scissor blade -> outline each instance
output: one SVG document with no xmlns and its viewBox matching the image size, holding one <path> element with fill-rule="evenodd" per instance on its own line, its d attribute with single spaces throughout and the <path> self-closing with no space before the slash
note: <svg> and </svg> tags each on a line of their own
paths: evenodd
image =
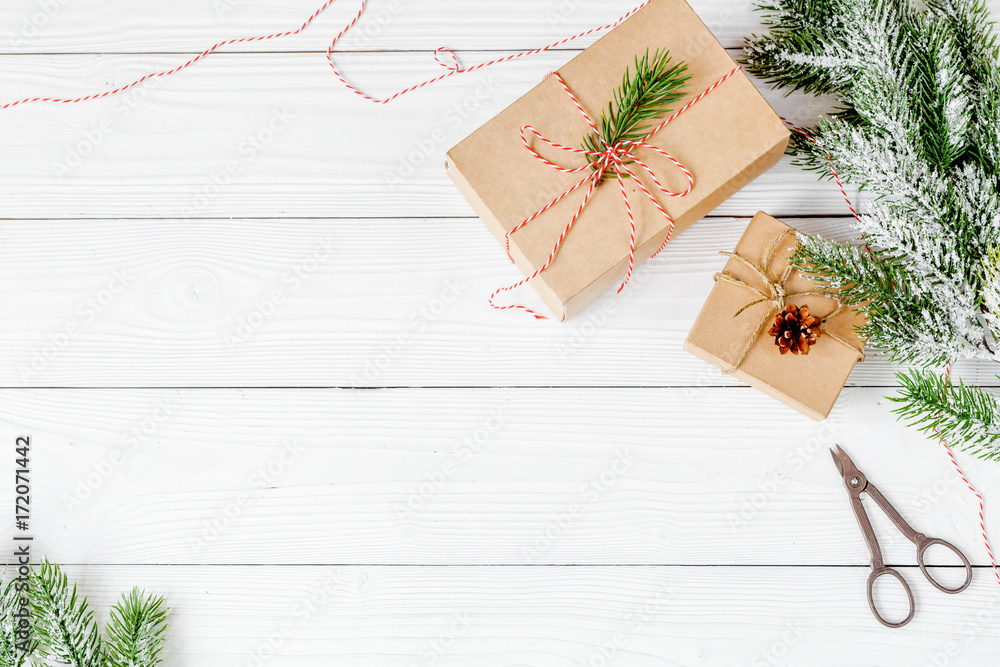
<svg viewBox="0 0 1000 667">
<path fill-rule="evenodd" d="M 839 445 L 836 445 L 840 459 L 844 469 L 847 472 L 841 473 L 846 476 L 851 473 L 858 472 L 858 468 L 846 451 Z"/>
<path fill-rule="evenodd" d="M 839 473 L 843 476 L 844 474 L 843 463 L 838 453 L 832 449 L 829 450 Z"/>
</svg>

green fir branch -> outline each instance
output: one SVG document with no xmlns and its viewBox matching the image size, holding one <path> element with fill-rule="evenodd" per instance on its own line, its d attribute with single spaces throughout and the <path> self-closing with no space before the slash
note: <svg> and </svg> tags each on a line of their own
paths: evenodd
<svg viewBox="0 0 1000 667">
<path fill-rule="evenodd" d="M 987 460 L 1000 460 L 1000 406 L 996 397 L 977 387 L 968 386 L 960 382 L 956 385 L 945 376 L 926 370 L 912 370 L 909 374 L 897 374 L 901 384 L 900 396 L 889 399 L 901 405 L 894 412 L 910 425 L 951 445 L 961 442 L 960 448 Z"/>
<path fill-rule="evenodd" d="M 759 77 L 776 88 L 793 88 L 817 95 L 846 91 L 850 85 L 850 74 L 854 68 L 852 63 L 829 55 L 827 46 L 814 34 L 807 32 L 800 32 L 779 36 L 753 37 L 753 41 L 746 45 L 745 56 L 741 61 L 749 72 Z"/>
<path fill-rule="evenodd" d="M 15 578 L 0 590 L 0 667 L 153 667 L 160 663 L 167 619 L 162 597 L 154 597 L 134 588 L 112 607 L 106 629 L 107 639 L 103 640 L 88 604 L 56 564 L 43 560 L 40 567 L 31 571 L 27 578 Z"/>
<path fill-rule="evenodd" d="M 808 275 L 821 287 L 837 290 L 838 299 L 847 306 L 860 307 L 871 302 L 893 301 L 897 299 L 906 299 L 916 291 L 916 286 L 912 284 L 911 277 L 900 264 L 862 248 L 800 233 L 800 242 L 792 261 L 795 268 Z"/>
<path fill-rule="evenodd" d="M 995 169 L 1000 163 L 1000 75 L 996 64 L 1000 59 L 1000 43 L 993 29 L 993 24 L 989 10 L 984 0 L 926 0 L 929 12 L 947 26 L 956 44 L 962 73 L 978 85 L 971 100 L 973 140 L 970 149 L 973 156 L 983 167 Z"/>
<path fill-rule="evenodd" d="M 628 67 L 623 75 L 622 82 L 598 122 L 598 134 L 590 133 L 584 137 L 582 147 L 588 151 L 601 152 L 624 141 L 635 141 L 644 138 L 654 126 L 654 122 L 665 117 L 671 105 L 683 98 L 690 76 L 686 74 L 687 66 L 684 62 L 672 65 L 669 51 L 658 50 L 650 57 L 648 49 L 642 57 L 636 56 L 634 73 Z M 614 169 L 607 173 L 614 176 Z"/>
<path fill-rule="evenodd" d="M 852 224 L 865 249 L 804 237 L 794 262 L 820 284 L 840 290 L 841 299 L 863 311 L 867 321 L 858 332 L 895 360 L 919 364 L 926 375 L 934 367 L 961 359 L 1000 360 L 1000 257 L 997 248 L 1000 237 L 1000 48 L 986 3 L 979 0 L 769 0 L 759 6 L 770 34 L 748 39 L 746 54 L 749 71 L 777 86 L 809 93 L 832 93 L 839 109 L 807 130 L 812 138 L 794 137 L 789 150 L 797 164 L 828 178 L 833 173 L 869 194 L 868 210 Z M 987 392 L 961 386 L 942 395 L 924 374 L 906 376 L 901 414 L 930 430 L 946 429 L 953 438 L 967 437 L 987 459 L 1000 444 L 1000 431 L 990 425 L 995 402 Z"/>
<path fill-rule="evenodd" d="M 815 173 L 820 180 L 834 181 L 834 176 L 831 167 L 833 156 L 815 138 L 823 135 L 823 125 L 828 121 L 822 118 L 819 124 L 813 127 L 801 128 L 803 132 L 792 132 L 786 153 L 791 156 L 793 165 Z M 837 172 L 842 184 L 852 183 L 850 174 L 846 172 L 842 173 Z M 845 116 L 849 113 L 853 116 L 852 120 L 858 116 L 852 110 L 843 112 Z M 845 119 L 845 124 L 849 123 Z"/>
<path fill-rule="evenodd" d="M 915 37 L 917 48 L 914 53 L 914 91 L 919 99 L 925 101 L 916 109 L 922 116 L 919 126 L 923 129 L 922 144 L 925 150 L 925 159 L 937 169 L 947 169 L 963 160 L 971 145 L 973 92 L 970 88 L 970 79 L 962 70 L 963 59 L 954 33 L 946 23 L 928 18 L 919 23 L 921 29 Z"/>
<path fill-rule="evenodd" d="M 38 656 L 42 664 L 51 667 L 102 667 L 103 657 L 103 645 L 98 628 L 86 600 L 78 595 L 76 585 L 70 585 L 67 577 L 56 564 L 43 560 L 39 570 L 31 574 L 30 596 L 34 614 L 34 630 L 39 642 Z"/>
<path fill-rule="evenodd" d="M 26 667 L 30 664 L 28 658 L 36 650 L 37 642 L 31 633 L 29 624 L 27 640 L 24 635 L 22 621 L 26 607 L 22 602 L 28 591 L 19 590 L 20 582 L 15 578 L 4 587 L 0 596 L 0 666 L 7 667 Z"/>
<path fill-rule="evenodd" d="M 948 341 L 928 341 L 927 330 L 943 329 L 946 325 L 934 319 L 933 302 L 922 285 L 906 270 L 905 265 L 888 254 L 806 235 L 800 235 L 800 244 L 792 260 L 794 266 L 809 276 L 821 287 L 836 290 L 841 302 L 857 309 L 865 315 L 865 322 L 856 332 L 871 345 L 889 351 L 891 360 L 909 363 L 944 364 L 965 344 L 960 331 L 953 331 Z"/>
<path fill-rule="evenodd" d="M 957 42 L 964 63 L 963 70 L 974 79 L 982 80 L 994 76 L 995 64 L 1000 58 L 1000 43 L 993 29 L 993 20 L 985 0 L 925 0 L 928 9 L 932 15 L 946 23 Z"/>
<path fill-rule="evenodd" d="M 991 246 L 982 260 L 982 279 L 984 287 L 983 311 L 994 340 L 994 350 L 1000 342 L 1000 240 L 997 245 Z"/>
<path fill-rule="evenodd" d="M 137 588 L 133 588 L 128 594 L 123 594 L 118 603 L 112 608 L 107 628 L 105 667 L 152 667 L 159 663 L 166 627 L 166 611 L 163 607 L 163 597 L 148 596 Z"/>
<path fill-rule="evenodd" d="M 769 35 L 760 36 L 754 35 L 747 41 L 743 63 L 749 71 L 775 87 L 789 88 L 815 94 L 845 93 L 849 91 L 857 64 L 847 57 L 848 49 L 841 41 L 838 29 L 844 15 L 837 0 L 779 0 L 770 4 L 757 5 L 765 25 L 769 27 Z"/>
</svg>

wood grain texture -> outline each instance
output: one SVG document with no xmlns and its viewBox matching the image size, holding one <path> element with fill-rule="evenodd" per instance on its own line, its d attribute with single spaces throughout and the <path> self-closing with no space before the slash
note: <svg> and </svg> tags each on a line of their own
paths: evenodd
<svg viewBox="0 0 1000 667">
<path fill-rule="evenodd" d="M 264 0 L 152 0 L 138 5 L 122 0 L 7 0 L 0 8 L 0 25 L 5 26 L 0 52 L 19 53 L 201 51 L 217 41 L 275 33 L 298 28 L 309 15 L 322 5 L 322 0 L 286 0 L 278 4 Z M 464 2 L 460 0 L 371 0 L 364 19 L 338 46 L 340 50 L 432 50 L 444 45 L 456 49 L 532 49 L 613 21 L 637 5 L 640 0 L 506 0 L 501 3 Z M 229 51 L 325 51 L 332 39 L 357 12 L 361 0 L 341 0 L 330 7 L 307 31 L 289 38 L 228 47 Z M 750 0 L 702 0 L 692 3 L 720 41 L 728 47 L 741 46 L 746 35 L 759 30 L 760 18 L 752 12 Z M 590 36 L 576 44 L 583 48 L 595 39 Z"/>
<path fill-rule="evenodd" d="M 869 558 L 828 450 L 841 443 L 916 528 L 954 542 L 978 565 L 989 562 L 980 541 L 975 500 L 950 468 L 942 447 L 895 423 L 878 390 L 848 389 L 828 422 L 818 425 L 750 389 L 330 390 L 7 390 L 0 392 L 0 422 L 4 433 L 33 435 L 36 552 L 66 563 L 251 564 L 762 564 L 861 565 Z M 888 563 L 914 564 L 914 550 L 873 506 L 871 511 Z M 964 469 L 988 499 L 1000 490 L 1000 466 L 959 454 Z M 1000 530 L 1000 513 L 986 514 L 994 533 Z"/>
<path fill-rule="evenodd" d="M 108 607 L 120 592 L 136 584 L 164 593 L 170 608 L 170 630 L 164 667 L 240 664 L 342 665 L 346 667 L 480 666 L 485 667 L 573 667 L 616 663 L 635 667 L 765 665 L 881 667 L 888 665 L 993 665 L 998 644 L 996 586 L 982 577 L 961 595 L 942 595 L 907 572 L 918 598 L 917 614 L 910 626 L 890 632 L 871 619 L 864 597 L 865 570 L 858 568 L 649 568 L 175 567 L 69 567 L 93 605 Z"/>
<path fill-rule="evenodd" d="M 340 88 L 321 53 L 358 3 L 342 0 L 298 38 L 233 47 L 183 73 L 111 100 L 72 106 L 31 105 L 4 111 L 4 157 L 0 162 L 0 388 L 0 404 L 0 432 L 32 435 L 35 552 L 64 563 L 102 617 L 119 593 L 136 585 L 166 596 L 172 620 L 164 665 L 345 665 L 351 667 L 529 667 L 695 665 L 994 665 L 1000 597 L 978 534 L 977 505 L 937 444 L 896 423 L 883 397 L 897 367 L 877 358 L 858 367 L 828 423 L 818 425 L 682 353 L 681 344 L 723 263 L 717 252 L 733 248 L 751 215 L 762 208 L 802 229 L 846 239 L 844 204 L 833 186 L 782 162 L 647 264 L 622 297 L 605 296 L 574 322 L 550 326 L 492 312 L 485 297 L 517 275 L 442 171 L 443 153 L 576 53 L 572 48 L 450 80 L 387 107 L 371 107 Z M 30 95 L 78 95 L 115 87 L 157 69 L 176 66 L 215 41 L 295 28 L 320 0 L 146 0 L 8 0 L 0 5 L 0 50 L 4 102 Z M 450 45 L 466 65 L 540 45 L 613 19 L 631 7 L 633 0 L 371 1 L 371 12 L 336 57 L 353 81 L 377 94 L 392 91 L 440 72 L 430 51 Z M 916 620 L 902 631 L 877 626 L 864 601 L 867 553 L 825 449 L 842 443 L 916 528 L 957 543 L 978 566 L 972 588 L 957 597 L 934 592 L 913 568 L 904 569 L 918 599 Z M 726 47 L 736 47 L 760 25 L 747 0 L 697 0 L 692 3 Z M 829 100 L 767 93 L 766 98 L 786 117 L 807 124 L 829 108 Z M 872 516 L 889 563 L 913 564 L 913 548 L 872 508 Z M 957 454 L 965 470 L 990 503 L 1000 488 L 999 466 Z M 976 384 L 997 384 L 995 365 L 963 364 L 956 374 Z M 987 505 L 989 528 L 1000 533 L 1000 515 Z M 410 389 L 309 389 L 330 386 Z"/>
<path fill-rule="evenodd" d="M 0 8 L 0 24 L 6 28 L 0 44 L 0 53 L 31 53 L 200 52 L 217 41 L 270 34 L 298 28 L 306 18 L 322 4 L 321 0 L 287 0 L 279 4 L 262 0 L 149 0 L 139 5 L 123 0 L 7 0 Z M 368 13 L 338 46 L 338 50 L 359 51 L 433 50 L 441 46 L 465 50 L 500 49 L 532 49 L 611 22 L 638 4 L 639 0 L 505 0 L 501 3 L 471 3 L 460 0 L 370 0 Z M 325 51 L 333 38 L 356 13 L 360 2 L 337 1 L 306 31 L 294 37 L 225 47 L 227 51 Z M 752 0 L 694 0 L 691 4 L 725 47 L 740 47 L 747 35 L 762 31 L 761 15 L 752 11 Z M 985 0 L 994 15 L 1000 13 L 1000 0 Z M 595 39 L 589 36 L 574 43 L 582 49 Z"/>
<path fill-rule="evenodd" d="M 633 283 L 622 295 L 606 294 L 580 316 L 564 324 L 541 323 L 518 313 L 499 313 L 488 307 L 488 294 L 518 278 L 500 248 L 477 219 L 403 220 L 350 220 L 4 221 L 0 227 L 0 284 L 19 286 L 0 291 L 0 384 L 7 386 L 552 386 L 713 386 L 734 384 L 729 378 L 682 350 L 683 342 L 725 261 L 718 251 L 734 248 L 746 225 L 746 219 L 710 219 L 677 238 L 661 256 L 641 267 Z M 856 368 L 851 385 L 893 386 L 899 367 L 875 356 Z M 844 238 L 850 234 L 843 219 L 786 219 L 804 231 Z M 969 363 L 958 366 L 958 375 L 981 384 L 996 384 L 997 364 Z M 534 304 L 530 288 L 516 297 Z"/>
<path fill-rule="evenodd" d="M 342 87 L 318 54 L 228 54 L 204 62 L 195 68 L 111 98 L 74 105 L 32 104 L 5 110 L 5 158 L 0 164 L 0 189 L 6 218 L 148 217 L 163 218 L 232 217 L 430 217 L 475 215 L 443 171 L 445 152 L 574 55 L 561 51 L 454 78 L 379 108 L 355 96 Z M 43 55 L 0 57 L 5 76 L 4 99 L 39 95 L 81 95 L 121 85 L 155 69 L 177 65 L 177 56 Z M 776 215 L 847 214 L 846 207 L 836 187 L 790 165 L 787 159 L 717 209 L 716 215 L 750 215 L 763 208 Z M 346 73 L 374 95 L 391 92 L 422 79 L 439 69 L 427 53 L 361 53 L 342 56 Z M 829 106 L 826 100 L 767 92 L 767 97 L 783 115 L 803 123 L 812 122 Z M 486 60 L 503 52 L 475 53 L 474 61 Z"/>
</svg>

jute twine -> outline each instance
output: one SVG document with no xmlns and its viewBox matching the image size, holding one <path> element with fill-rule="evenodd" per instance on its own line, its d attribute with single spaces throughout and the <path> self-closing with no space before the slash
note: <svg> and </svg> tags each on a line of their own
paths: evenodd
<svg viewBox="0 0 1000 667">
<path fill-rule="evenodd" d="M 786 236 L 792 235 L 797 245 L 797 238 L 795 230 L 789 229 L 780 234 L 765 250 L 760 265 L 756 264 L 734 252 L 720 252 L 720 254 L 737 260 L 750 269 L 763 282 L 764 290 L 726 271 L 715 274 L 714 278 L 745 288 L 760 297 L 739 309 L 732 317 L 737 318 L 747 310 L 761 303 L 771 304 L 731 369 L 725 372 L 731 374 L 737 371 L 749 355 L 750 351 L 763 334 L 769 322 L 777 312 L 783 311 L 791 299 L 809 296 L 819 296 L 836 303 L 835 309 L 821 320 L 822 324 L 848 310 L 833 294 L 819 290 L 788 292 L 784 286 L 794 268 L 790 263 L 778 278 L 772 277 L 770 268 L 774 254 L 778 246 Z M 838 335 L 820 326 L 821 333 L 858 352 L 858 361 L 864 361 L 865 357 L 864 350 Z"/>
</svg>

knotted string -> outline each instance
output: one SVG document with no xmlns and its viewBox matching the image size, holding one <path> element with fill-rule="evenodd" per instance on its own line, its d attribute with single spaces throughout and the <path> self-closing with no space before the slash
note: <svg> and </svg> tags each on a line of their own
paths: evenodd
<svg viewBox="0 0 1000 667">
<path fill-rule="evenodd" d="M 455 75 L 471 72 L 516 59 L 543 53 L 581 38 L 616 28 L 648 5 L 653 0 L 645 0 L 611 23 L 586 30 L 539 48 L 515 53 L 486 62 L 463 68 L 452 49 L 442 47 L 434 50 L 434 59 L 447 72 L 401 90 L 385 98 L 377 98 L 369 95 L 349 82 L 340 71 L 333 58 L 337 44 L 359 21 L 367 9 L 368 0 L 362 0 L 360 7 L 351 20 L 333 39 L 326 52 L 327 61 L 337 79 L 351 92 L 370 102 L 381 104 L 386 104 L 406 94 Z M 226 46 L 263 41 L 298 35 L 311 26 L 315 19 L 332 5 L 337 0 L 325 0 L 298 28 L 266 35 L 220 41 L 216 43 L 182 64 L 171 69 L 149 73 L 131 82 L 113 89 L 74 98 L 48 97 L 29 97 L 0 105 L 0 111 L 24 104 L 42 102 L 72 104 L 113 96 L 140 85 L 150 79 L 169 76 L 186 69 Z M 447 63 L 440 55 L 447 54 Z"/>
<path fill-rule="evenodd" d="M 368 0 L 362 0 L 361 7 L 350 23 L 335 37 L 326 52 L 327 61 L 334 74 L 344 87 L 359 97 L 376 104 L 388 104 L 399 97 L 455 75 L 472 72 L 516 59 L 543 53 L 581 38 L 616 28 L 648 5 L 653 0 L 644 0 L 638 5 L 610 23 L 584 31 L 539 48 L 518 52 L 492 60 L 465 67 L 461 65 L 455 53 L 450 49 L 442 47 L 435 50 L 434 60 L 447 71 L 382 98 L 378 98 L 368 94 L 348 81 L 338 67 L 333 58 L 334 50 L 337 44 L 354 26 L 365 12 Z M 448 55 L 448 63 L 441 59 L 441 53 Z"/>
<path fill-rule="evenodd" d="M 497 310 L 516 309 L 522 310 L 541 320 L 548 318 L 524 306 L 516 304 L 497 305 L 494 300 L 500 293 L 516 289 L 538 276 L 553 263 L 564 240 L 582 214 L 596 189 L 612 171 L 618 181 L 630 227 L 629 252 L 629 264 L 626 276 L 617 291 L 621 292 L 630 281 L 634 270 L 636 246 L 636 226 L 631 202 L 623 179 L 630 177 L 667 222 L 667 235 L 662 245 L 651 257 L 658 255 L 671 240 L 675 224 L 674 220 L 629 165 L 636 165 L 648 175 L 659 192 L 668 197 L 678 198 L 688 196 L 694 187 L 694 176 L 682 163 L 664 150 L 650 143 L 651 138 L 727 80 L 743 69 L 741 65 L 736 67 L 655 127 L 640 139 L 625 139 L 612 145 L 605 141 L 594 122 L 560 74 L 556 71 L 549 75 L 556 78 L 587 124 L 603 145 L 601 150 L 588 150 L 564 146 L 549 139 L 529 124 L 522 126 L 520 133 L 523 144 L 530 154 L 543 164 L 561 173 L 572 174 L 588 171 L 587 175 L 511 229 L 505 235 L 505 248 L 509 259 L 514 262 L 510 249 L 510 237 L 576 191 L 587 186 L 582 202 L 561 232 L 545 262 L 529 276 L 514 284 L 497 289 L 490 297 L 489 304 Z M 641 147 L 651 150 L 673 163 L 685 176 L 689 183 L 683 192 L 674 192 L 664 187 L 651 167 L 636 154 Z M 564 167 L 549 160 L 532 147 L 528 133 L 556 150 L 587 157 L 588 162 L 578 167 Z"/>
<path fill-rule="evenodd" d="M 466 68 L 462 67 L 454 53 L 448 49 L 437 49 L 434 54 L 435 60 L 446 69 L 446 73 L 405 89 L 385 99 L 378 99 L 368 95 L 348 82 L 338 69 L 333 60 L 333 52 L 338 41 L 359 21 L 367 6 L 367 0 L 363 0 L 360 9 L 350 22 L 334 39 L 326 53 L 329 64 L 336 76 L 347 89 L 366 100 L 380 104 L 386 104 L 402 95 L 448 77 L 477 70 L 511 60 L 544 52 L 579 38 L 616 27 L 645 7 L 652 0 L 646 0 L 612 23 L 585 31 L 537 49 L 521 52 Z M 172 69 L 148 74 L 130 83 L 108 91 L 72 98 L 31 97 L 0 105 L 1 110 L 24 104 L 35 102 L 76 103 L 113 96 L 137 86 L 152 78 L 169 76 L 188 68 L 220 48 L 231 44 L 261 41 L 299 34 L 312 24 L 315 19 L 336 0 L 327 0 L 297 29 L 256 37 L 228 40 L 217 43 L 183 64 Z M 1000 573 L 995 562 L 985 527 L 983 498 L 968 481 L 947 444 L 940 440 L 962 478 L 979 501 L 980 528 L 993 569 L 1000 584 Z M 853 207 L 830 158 L 831 171 L 854 217 L 859 218 L 857 211 Z M 809 140 L 817 143 L 806 131 L 782 119 Z M 446 63 L 440 57 L 441 52 L 450 55 L 451 63 Z M 950 376 L 950 364 L 945 374 Z M 586 198 L 593 193 L 591 188 Z"/>
<path fill-rule="evenodd" d="M 795 234 L 795 230 L 789 229 L 781 233 L 765 250 L 760 264 L 758 265 L 735 253 L 720 252 L 720 254 L 737 260 L 747 267 L 761 279 L 764 289 L 749 283 L 726 271 L 715 274 L 715 281 L 721 280 L 747 289 L 760 297 L 739 309 L 733 317 L 738 317 L 747 310 L 761 303 L 769 303 L 770 306 L 731 369 L 725 372 L 731 374 L 738 370 L 762 335 L 768 323 L 775 315 L 786 307 L 790 299 L 809 296 L 820 296 L 836 302 L 836 308 L 828 315 L 821 320 L 823 324 L 845 311 L 846 307 L 832 293 L 816 290 L 787 292 L 785 286 L 794 268 L 790 263 L 786 266 L 780 277 L 773 278 L 770 270 L 774 253 L 781 242 L 786 236 Z M 821 326 L 821 330 L 823 334 L 858 352 L 858 361 L 863 361 L 865 357 L 864 350 Z"/>
<path fill-rule="evenodd" d="M 1000 583 L 1000 573 L 992 549 L 985 523 L 985 512 L 983 496 L 979 493 L 966 476 L 959 464 L 950 446 L 943 438 L 938 428 L 934 427 L 934 433 L 938 436 L 938 440 L 947 454 L 951 462 L 970 492 L 977 498 L 979 510 L 980 533 L 989 558 L 992 569 L 998 583 Z M 857 221 L 861 222 L 860 215 L 853 205 L 840 177 L 834 167 L 832 155 L 827 154 L 827 161 L 832 175 L 852 215 Z M 783 121 L 813 144 L 819 145 L 818 141 L 802 128 L 781 117 Z M 945 376 L 950 383 L 951 371 L 950 362 L 945 368 Z M 871 253 L 870 248 L 866 243 L 865 248 Z"/>
</svg>

